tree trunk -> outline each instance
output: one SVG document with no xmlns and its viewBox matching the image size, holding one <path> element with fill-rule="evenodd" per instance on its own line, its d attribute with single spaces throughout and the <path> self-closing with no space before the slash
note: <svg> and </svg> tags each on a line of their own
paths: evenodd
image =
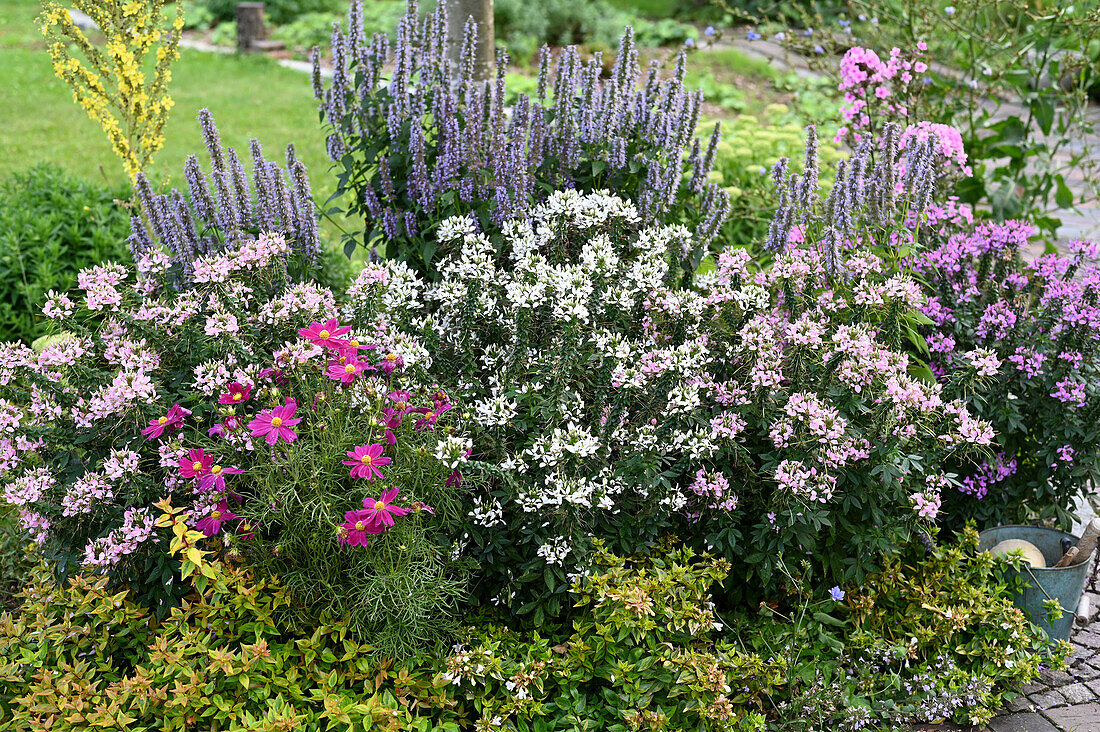
<svg viewBox="0 0 1100 732">
<path fill-rule="evenodd" d="M 264 17 L 264 2 L 241 2 L 236 5 L 237 37 L 237 49 L 239 53 L 249 53 L 255 51 L 254 42 L 263 40 L 265 36 Z"/>
<path fill-rule="evenodd" d="M 493 18 L 493 0 L 445 0 L 448 20 L 447 38 L 449 58 L 456 68 L 460 62 L 466 21 L 471 17 L 477 25 L 477 33 L 474 70 L 475 79 L 484 81 L 493 78 L 495 71 L 495 38 Z"/>
</svg>

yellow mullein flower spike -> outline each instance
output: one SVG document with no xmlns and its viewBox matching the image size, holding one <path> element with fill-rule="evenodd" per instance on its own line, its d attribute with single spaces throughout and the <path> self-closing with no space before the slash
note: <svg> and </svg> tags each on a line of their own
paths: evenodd
<svg viewBox="0 0 1100 732">
<path fill-rule="evenodd" d="M 102 127 L 131 180 L 150 163 L 155 153 L 163 147 L 163 130 L 173 103 L 167 93 L 171 64 L 179 58 L 178 46 L 183 26 L 182 10 L 178 5 L 175 20 L 162 28 L 162 10 L 166 0 L 128 0 L 122 4 L 105 0 L 73 0 L 73 6 L 87 15 L 96 23 L 105 40 L 101 48 L 94 46 L 73 22 L 68 10 L 52 0 L 44 0 L 38 23 L 45 37 L 56 75 L 71 88 L 76 103 Z"/>
</svg>

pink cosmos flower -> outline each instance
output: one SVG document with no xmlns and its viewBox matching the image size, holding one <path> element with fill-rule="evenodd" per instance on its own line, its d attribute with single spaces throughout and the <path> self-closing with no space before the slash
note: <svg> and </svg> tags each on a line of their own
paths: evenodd
<svg viewBox="0 0 1100 732">
<path fill-rule="evenodd" d="M 213 463 L 213 457 L 204 453 L 203 449 L 191 449 L 186 456 L 179 459 L 180 473 L 181 477 L 186 478 L 200 479 L 208 473 Z"/>
<path fill-rule="evenodd" d="M 369 445 L 361 445 L 346 453 L 352 460 L 341 461 L 346 465 L 353 466 L 350 471 L 350 477 L 355 478 L 363 478 L 367 480 L 378 478 L 384 479 L 384 474 L 378 469 L 391 463 L 391 458 L 382 456 L 383 446 L 377 443 Z"/>
<path fill-rule="evenodd" d="M 287 398 L 285 405 L 263 411 L 248 424 L 252 437 L 264 436 L 267 443 L 272 446 L 281 438 L 288 442 L 294 442 L 297 438 L 297 434 L 291 428 L 300 422 L 301 418 L 293 418 L 297 408 L 296 401 L 292 398 Z"/>
<path fill-rule="evenodd" d="M 337 359 L 328 364 L 327 374 L 330 379 L 338 381 L 342 384 L 349 385 L 353 383 L 361 372 L 374 369 L 367 364 L 353 359 Z"/>
<path fill-rule="evenodd" d="M 149 440 L 159 438 L 166 430 L 173 431 L 180 428 L 186 416 L 190 415 L 191 411 L 181 407 L 177 402 L 170 409 L 165 416 L 150 421 L 149 426 L 140 432 Z"/>
<path fill-rule="evenodd" d="M 392 374 L 396 370 L 403 368 L 404 364 L 402 357 L 393 353 L 389 353 L 378 363 L 378 369 L 388 376 Z"/>
<path fill-rule="evenodd" d="M 213 489 L 224 492 L 226 488 L 224 475 L 235 475 L 244 473 L 241 469 L 232 467 L 225 468 L 219 465 L 212 465 L 209 470 L 209 473 L 201 478 L 198 487 L 200 491 L 207 491 Z"/>
<path fill-rule="evenodd" d="M 429 505 L 419 501 L 415 501 L 410 506 L 411 513 L 417 514 L 424 512 L 428 513 L 434 516 L 436 511 Z"/>
<path fill-rule="evenodd" d="M 250 386 L 234 381 L 228 386 L 228 391 L 220 396 L 219 401 L 220 404 L 237 404 L 245 402 L 250 398 L 251 390 Z"/>
<path fill-rule="evenodd" d="M 351 326 L 343 326 L 335 319 L 330 319 L 324 323 L 313 322 L 309 328 L 299 329 L 299 336 L 308 340 L 315 345 L 330 349 L 337 350 L 343 347 L 348 342 L 338 337 L 352 331 Z"/>
<path fill-rule="evenodd" d="M 416 431 L 423 431 L 434 427 L 439 416 L 443 413 L 452 408 L 452 404 L 442 403 L 438 403 L 431 408 L 417 408 L 408 411 L 422 414 L 423 416 L 419 418 L 414 426 Z"/>
<path fill-rule="evenodd" d="M 394 517 L 402 517 L 410 513 L 409 509 L 398 507 L 391 503 L 397 496 L 400 488 L 394 487 L 384 492 L 378 500 L 365 498 L 363 503 L 368 522 L 380 527 L 382 531 L 394 525 Z"/>
<path fill-rule="evenodd" d="M 340 541 L 351 546 L 366 546 L 370 535 L 382 533 L 383 529 L 381 525 L 370 520 L 370 512 L 365 510 L 347 511 L 345 515 L 345 523 L 340 526 Z"/>
<path fill-rule="evenodd" d="M 408 391 L 400 390 L 396 390 L 387 395 L 387 398 L 394 402 L 394 409 L 398 413 L 402 415 L 408 412 L 411 407 L 412 396 Z"/>
<path fill-rule="evenodd" d="M 241 518 L 230 510 L 224 498 L 209 515 L 196 522 L 196 528 L 208 537 L 215 535 L 219 533 L 224 522 Z"/>
<path fill-rule="evenodd" d="M 362 345 L 356 340 L 352 339 L 344 342 L 345 343 L 336 350 L 341 357 L 352 360 L 358 360 L 360 350 L 372 350 L 378 347 L 374 345 Z"/>
</svg>

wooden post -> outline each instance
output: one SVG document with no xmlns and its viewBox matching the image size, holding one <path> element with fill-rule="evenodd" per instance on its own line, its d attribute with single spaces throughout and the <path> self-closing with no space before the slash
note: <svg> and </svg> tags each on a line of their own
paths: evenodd
<svg viewBox="0 0 1100 732">
<path fill-rule="evenodd" d="M 257 50 L 255 43 L 263 40 L 265 36 L 264 17 L 264 10 L 265 6 L 263 2 L 241 2 L 236 4 L 237 40 L 237 49 L 239 53 L 249 53 Z"/>
<path fill-rule="evenodd" d="M 447 35 L 448 55 L 452 63 L 457 66 L 460 60 L 467 19 L 472 18 L 477 25 L 477 32 L 474 74 L 475 78 L 480 81 L 490 80 L 495 76 L 496 64 L 493 0 L 442 0 L 446 2 L 447 18 Z"/>
</svg>

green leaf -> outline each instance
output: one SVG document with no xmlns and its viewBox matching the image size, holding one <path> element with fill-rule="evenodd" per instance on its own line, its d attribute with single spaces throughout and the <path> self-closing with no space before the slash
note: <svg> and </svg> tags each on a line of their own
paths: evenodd
<svg viewBox="0 0 1100 732">
<path fill-rule="evenodd" d="M 1062 174 L 1056 174 L 1055 179 L 1056 190 L 1055 193 L 1055 202 L 1059 208 L 1069 208 L 1073 206 L 1074 202 L 1074 197 L 1073 193 L 1065 182 L 1064 178 Z"/>
</svg>

